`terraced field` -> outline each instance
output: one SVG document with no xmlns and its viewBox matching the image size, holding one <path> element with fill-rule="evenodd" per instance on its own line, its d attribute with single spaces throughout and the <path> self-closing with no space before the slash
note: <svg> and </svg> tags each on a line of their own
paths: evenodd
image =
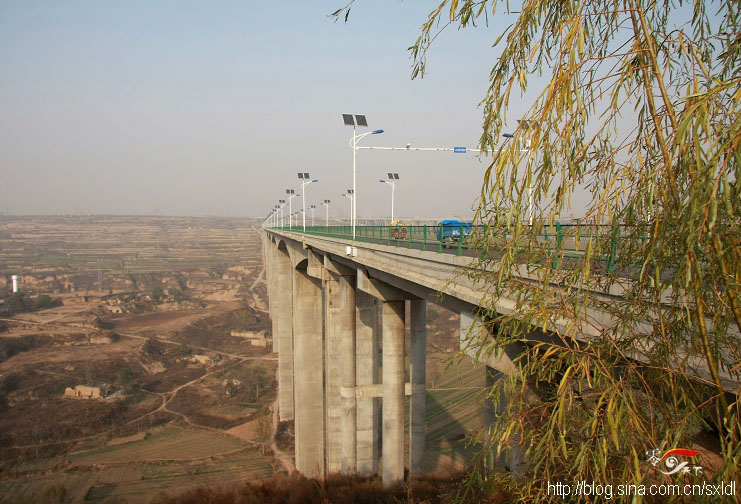
<svg viewBox="0 0 741 504">
<path fill-rule="evenodd" d="M 259 449 L 249 449 L 239 453 L 206 463 L 170 464 L 147 467 L 147 472 L 138 479 L 108 483 L 102 482 L 91 486 L 84 497 L 85 502 L 98 502 L 112 498 L 124 498 L 133 501 L 142 501 L 164 492 L 172 495 L 179 494 L 191 487 L 214 487 L 237 485 L 243 481 L 270 478 L 273 473 L 269 460 L 260 454 Z"/>
<path fill-rule="evenodd" d="M 132 502 L 144 502 L 161 493 L 178 494 L 188 488 L 196 486 L 228 486 L 247 480 L 269 478 L 273 472 L 270 458 L 262 455 L 260 450 L 236 438 L 214 432 L 198 431 L 171 425 L 153 433 L 147 438 L 120 445 L 74 454 L 67 457 L 64 471 L 58 471 L 55 475 L 21 478 L 0 484 L 0 503 L 23 502 L 37 502 L 45 488 L 53 484 L 63 485 L 71 502 L 102 502 L 109 499 L 122 498 Z"/>
<path fill-rule="evenodd" d="M 81 466 L 97 464 L 111 464 L 127 462 L 140 462 L 186 460 L 202 459 L 244 448 L 249 445 L 234 437 L 206 431 L 189 429 L 173 425 L 167 425 L 144 439 L 125 444 L 108 447 L 83 453 L 71 454 L 69 459 L 72 466 Z"/>
<path fill-rule="evenodd" d="M 60 283 L 71 282 L 78 290 L 96 287 L 99 273 L 103 286 L 115 289 L 125 288 L 119 277 L 125 275 L 179 271 L 230 264 L 239 264 L 257 269 L 261 260 L 259 254 L 259 235 L 253 231 L 256 221 L 247 219 L 203 217 L 111 216 L 0 216 L 0 287 L 7 287 L 8 274 L 22 274 L 26 291 L 50 292 L 52 285 L 42 280 L 47 275 L 53 275 Z"/>
</svg>

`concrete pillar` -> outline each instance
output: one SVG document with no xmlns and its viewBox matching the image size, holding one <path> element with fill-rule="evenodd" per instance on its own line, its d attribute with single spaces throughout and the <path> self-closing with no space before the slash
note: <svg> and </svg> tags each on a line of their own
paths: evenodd
<svg viewBox="0 0 741 504">
<path fill-rule="evenodd" d="M 355 386 L 356 388 L 356 355 L 355 326 L 356 322 L 355 301 L 356 296 L 355 285 L 355 276 L 347 276 L 343 275 L 338 277 L 339 291 L 340 349 L 339 353 L 340 365 L 341 409 L 340 429 L 341 433 L 341 471 L 345 474 L 354 474 L 357 470 L 357 411 Z"/>
<path fill-rule="evenodd" d="M 376 384 L 378 380 L 378 305 L 375 298 L 357 289 L 356 299 L 356 386 Z M 378 474 L 378 400 L 372 397 L 358 397 L 356 401 L 357 427 L 357 443 L 356 448 L 357 472 L 362 475 Z"/>
<path fill-rule="evenodd" d="M 307 477 L 325 478 L 324 410 L 323 319 L 321 281 L 307 276 L 306 271 L 296 269 L 293 274 L 293 316 L 295 385 L 295 449 L 297 470 Z"/>
<path fill-rule="evenodd" d="M 325 327 L 326 338 L 325 343 L 326 436 L 327 456 L 327 470 L 329 474 L 341 472 L 348 474 L 356 471 L 356 415 L 355 392 L 356 374 L 355 363 L 355 275 L 344 275 L 327 270 L 325 289 L 326 312 Z"/>
<path fill-rule="evenodd" d="M 266 280 L 267 294 L 268 299 L 267 300 L 268 312 L 272 321 L 272 312 L 270 309 L 273 303 L 274 291 L 276 281 L 274 269 L 275 256 L 277 251 L 269 236 L 265 233 L 262 240 L 264 264 Z"/>
<path fill-rule="evenodd" d="M 382 422 L 383 426 L 382 439 L 382 483 L 385 488 L 404 482 L 404 405 L 405 359 L 404 332 L 405 324 L 404 315 L 405 305 L 404 301 L 388 301 L 383 303 L 382 320 L 383 360 L 382 371 L 383 377 L 382 381 L 383 397 Z"/>
<path fill-rule="evenodd" d="M 412 299 L 410 303 L 411 332 L 410 337 L 410 379 L 412 386 L 412 392 L 410 404 L 410 448 L 409 463 L 410 473 L 415 474 L 421 473 L 425 444 L 425 410 L 426 356 L 426 301 Z"/>
<path fill-rule="evenodd" d="M 293 329 L 293 268 L 287 250 L 267 245 L 274 250 L 271 269 L 271 276 L 274 277 L 271 304 L 271 313 L 274 350 L 278 352 L 278 392 L 279 420 L 284 421 L 294 420 L 294 352 Z"/>
</svg>

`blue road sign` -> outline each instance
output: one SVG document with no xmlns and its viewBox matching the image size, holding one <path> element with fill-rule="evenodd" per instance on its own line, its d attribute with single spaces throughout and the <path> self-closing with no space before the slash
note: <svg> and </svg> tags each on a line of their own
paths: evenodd
<svg viewBox="0 0 741 504">
<path fill-rule="evenodd" d="M 467 152 L 467 148 L 465 147 L 454 147 L 454 153 L 465 153 Z"/>
</svg>

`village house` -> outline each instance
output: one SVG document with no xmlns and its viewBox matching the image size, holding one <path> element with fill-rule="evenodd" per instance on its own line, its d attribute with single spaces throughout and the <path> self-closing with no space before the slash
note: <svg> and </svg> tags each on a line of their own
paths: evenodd
<svg viewBox="0 0 741 504">
<path fill-rule="evenodd" d="M 85 399 L 91 399 L 104 398 L 112 392 L 112 387 L 108 385 L 104 385 L 101 387 L 81 385 L 78 385 L 73 388 L 69 387 L 65 388 L 64 396 Z"/>
</svg>

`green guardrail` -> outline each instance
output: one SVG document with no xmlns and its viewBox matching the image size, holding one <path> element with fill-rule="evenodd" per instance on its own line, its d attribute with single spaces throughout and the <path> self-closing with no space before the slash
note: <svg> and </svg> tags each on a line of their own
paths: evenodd
<svg viewBox="0 0 741 504">
<path fill-rule="evenodd" d="M 489 236 L 492 232 L 485 226 L 476 226 L 460 223 L 456 225 L 406 225 L 402 226 L 380 225 L 355 226 L 355 242 L 367 243 L 442 253 L 453 253 L 458 256 L 475 254 L 482 258 L 486 252 L 480 245 L 483 236 L 488 236 L 487 241 L 496 240 L 503 244 L 511 235 L 499 232 L 494 236 Z M 565 260 L 583 258 L 588 249 L 592 258 L 605 263 L 607 272 L 611 274 L 615 272 L 618 259 L 618 247 L 621 237 L 620 226 L 600 226 L 556 223 L 552 226 L 546 226 L 545 231 L 536 237 L 537 242 L 541 244 L 551 260 L 551 266 L 555 269 L 561 268 Z M 352 225 L 340 225 L 338 226 L 307 226 L 304 231 L 303 226 L 283 227 L 270 227 L 266 229 L 353 241 Z M 609 235 L 609 242 L 604 241 Z"/>
</svg>

